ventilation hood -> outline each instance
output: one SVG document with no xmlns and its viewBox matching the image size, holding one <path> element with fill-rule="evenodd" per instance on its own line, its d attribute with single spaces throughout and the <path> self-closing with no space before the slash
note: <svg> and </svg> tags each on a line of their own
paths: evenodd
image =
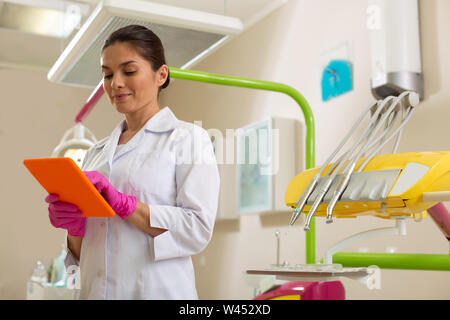
<svg viewBox="0 0 450 320">
<path fill-rule="evenodd" d="M 62 84 L 92 88 L 97 86 L 101 79 L 101 75 L 99 67 L 101 49 L 106 38 L 114 31 L 124 26 L 132 24 L 138 24 L 146 26 L 159 36 L 165 48 L 166 59 L 168 66 L 184 69 L 188 68 L 209 54 L 234 36 L 238 35 L 244 28 L 240 19 L 216 14 L 140 0 L 110 0 L 101 1 L 77 33 L 68 44 L 48 73 L 48 80 Z"/>
</svg>

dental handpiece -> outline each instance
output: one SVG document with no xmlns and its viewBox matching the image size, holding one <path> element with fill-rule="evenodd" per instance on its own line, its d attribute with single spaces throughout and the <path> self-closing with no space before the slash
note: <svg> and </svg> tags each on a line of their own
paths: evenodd
<svg viewBox="0 0 450 320">
<path fill-rule="evenodd" d="M 296 204 L 296 208 L 293 213 L 290 223 L 290 225 L 293 225 L 300 215 L 307 201 L 314 190 L 320 178 L 321 174 L 327 166 L 342 148 L 353 133 L 359 125 L 365 116 L 374 106 L 379 106 L 377 101 L 366 110 L 354 124 L 345 137 L 340 143 L 338 147 L 335 150 L 328 158 L 317 174 L 314 177 L 310 183 L 307 188 L 302 194 Z M 340 162 L 349 152 L 342 156 L 340 160 L 336 162 L 330 169 L 329 172 L 332 172 L 334 169 Z M 309 220 L 313 219 L 311 217 Z"/>
<path fill-rule="evenodd" d="M 350 180 L 351 176 L 353 170 L 350 170 L 349 172 L 343 175 L 339 176 L 339 181 L 337 187 L 333 193 L 333 195 L 327 207 L 327 210 L 326 223 L 332 223 L 333 221 L 332 215 L 334 208 L 344 192 L 348 185 Z"/>
<path fill-rule="evenodd" d="M 338 173 L 341 169 L 345 162 L 343 160 L 349 152 L 347 152 L 342 156 L 333 164 L 332 164 L 327 173 L 328 176 L 324 176 L 323 179 L 321 190 L 319 190 L 319 193 L 308 214 L 304 229 L 305 231 L 309 231 L 310 223 L 316 212 L 318 207 L 334 181 Z M 319 176 L 322 171 L 326 168 L 325 164 L 318 173 Z"/>
<path fill-rule="evenodd" d="M 330 176 L 326 176 L 328 177 L 324 177 L 323 185 L 320 189 L 316 198 L 308 214 L 305 225 L 304 230 L 308 232 L 310 231 L 310 223 L 316 212 L 325 195 L 329 189 L 332 183 L 333 183 L 334 177 Z"/>
<path fill-rule="evenodd" d="M 290 223 L 290 225 L 293 225 L 296 221 L 300 215 L 306 203 L 316 186 L 319 180 L 320 176 L 316 174 L 311 180 L 308 186 L 302 194 L 298 200 L 296 204 L 296 208 L 293 213 Z"/>
<path fill-rule="evenodd" d="M 348 169 L 346 167 L 346 173 L 342 177 L 340 182 L 335 190 L 327 208 L 327 212 L 326 223 L 333 223 L 332 214 L 337 202 L 341 197 L 348 185 L 353 171 L 356 165 L 356 162 L 360 155 L 366 150 L 370 150 L 375 143 L 382 139 L 387 132 L 387 130 L 380 136 L 374 141 L 372 141 L 374 134 L 378 129 L 383 122 L 374 126 L 374 130 L 369 136 L 365 144 L 355 158 Z M 398 96 L 390 106 L 386 115 L 381 118 L 386 120 L 390 112 L 394 111 L 397 103 L 401 101 L 401 99 L 405 94 Z M 375 151 L 370 154 L 360 167 L 359 172 L 364 167 L 373 156 L 385 143 L 391 139 L 389 138 L 379 146 Z M 397 116 L 397 111 L 392 120 L 393 122 Z M 390 135 L 392 137 L 395 135 Z"/>
<path fill-rule="evenodd" d="M 311 180 L 309 184 L 305 190 L 299 198 L 296 204 L 296 208 L 293 213 L 290 223 L 290 225 L 293 225 L 300 215 L 310 196 L 313 192 L 318 183 L 319 180 L 321 176 L 321 173 L 325 170 L 326 166 L 325 164 L 316 174 Z M 341 161 L 340 162 L 341 158 L 335 163 L 333 164 L 329 170 L 329 172 L 332 172 Z"/>
<path fill-rule="evenodd" d="M 365 130 L 368 134 L 365 142 L 357 154 L 356 154 L 351 162 L 345 165 L 344 172 L 339 181 L 330 201 L 327 207 L 326 223 L 333 223 L 332 213 L 338 201 L 341 197 L 348 185 L 351 177 L 351 175 L 361 154 L 363 154 L 368 145 L 370 145 L 374 135 L 378 130 L 384 121 L 380 121 L 379 123 L 375 122 L 370 126 L 368 128 L 370 133 Z M 381 109 L 380 107 L 384 108 L 384 106 L 394 98 L 389 97 L 383 101 L 383 102 L 374 114 L 377 116 Z M 382 116 L 381 119 L 386 119 L 388 114 L 395 108 L 395 103 L 391 104 L 388 110 L 387 115 Z M 355 148 L 362 139 L 360 138 L 357 144 L 355 144 L 351 151 Z M 396 101 L 399 100 L 398 97 Z"/>
</svg>

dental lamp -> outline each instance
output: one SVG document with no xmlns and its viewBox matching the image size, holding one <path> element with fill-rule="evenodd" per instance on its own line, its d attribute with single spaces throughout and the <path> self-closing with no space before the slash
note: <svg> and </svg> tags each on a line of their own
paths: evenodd
<svg viewBox="0 0 450 320">
<path fill-rule="evenodd" d="M 96 139 L 92 132 L 87 128 L 79 121 L 75 126 L 66 131 L 58 146 L 54 150 L 51 157 L 69 157 L 73 159 L 76 164 L 77 164 L 80 168 L 82 164 L 87 151 L 91 146 L 95 144 Z"/>
</svg>

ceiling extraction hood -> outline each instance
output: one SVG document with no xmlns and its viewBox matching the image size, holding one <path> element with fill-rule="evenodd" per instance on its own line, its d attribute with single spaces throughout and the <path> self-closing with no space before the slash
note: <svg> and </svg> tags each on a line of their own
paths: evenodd
<svg viewBox="0 0 450 320">
<path fill-rule="evenodd" d="M 102 0 L 64 50 L 56 62 L 49 71 L 47 76 L 50 81 L 68 85 L 94 88 L 101 81 L 100 62 L 101 49 L 106 38 L 114 31 L 124 26 L 132 24 L 138 24 L 146 26 L 159 36 L 165 48 L 166 61 L 169 66 L 186 69 L 210 53 L 231 38 L 243 31 L 243 25 L 240 19 L 222 15 L 139 0 Z"/>
</svg>

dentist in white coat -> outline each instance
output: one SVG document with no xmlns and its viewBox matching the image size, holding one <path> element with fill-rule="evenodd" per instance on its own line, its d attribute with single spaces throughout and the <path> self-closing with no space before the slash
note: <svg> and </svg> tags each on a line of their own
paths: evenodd
<svg viewBox="0 0 450 320">
<path fill-rule="evenodd" d="M 219 176 L 212 145 L 207 132 L 198 126 L 179 120 L 168 107 L 160 108 L 158 104 L 158 93 L 169 84 L 169 71 L 165 62 L 163 45 L 160 40 L 153 32 L 142 26 L 131 25 L 111 33 L 102 50 L 101 63 L 105 92 L 112 105 L 126 117 L 114 130 L 110 136 L 100 141 L 88 150 L 82 168 L 88 178 L 101 193 L 117 214 L 111 218 L 85 218 L 75 205 L 59 201 L 56 194 L 47 195 L 46 201 L 49 205 L 49 218 L 54 227 L 67 229 L 68 253 L 66 259 L 66 267 L 76 265 L 80 267 L 81 286 L 78 299 L 198 299 L 191 256 L 202 251 L 211 239 L 218 204 Z"/>
</svg>

